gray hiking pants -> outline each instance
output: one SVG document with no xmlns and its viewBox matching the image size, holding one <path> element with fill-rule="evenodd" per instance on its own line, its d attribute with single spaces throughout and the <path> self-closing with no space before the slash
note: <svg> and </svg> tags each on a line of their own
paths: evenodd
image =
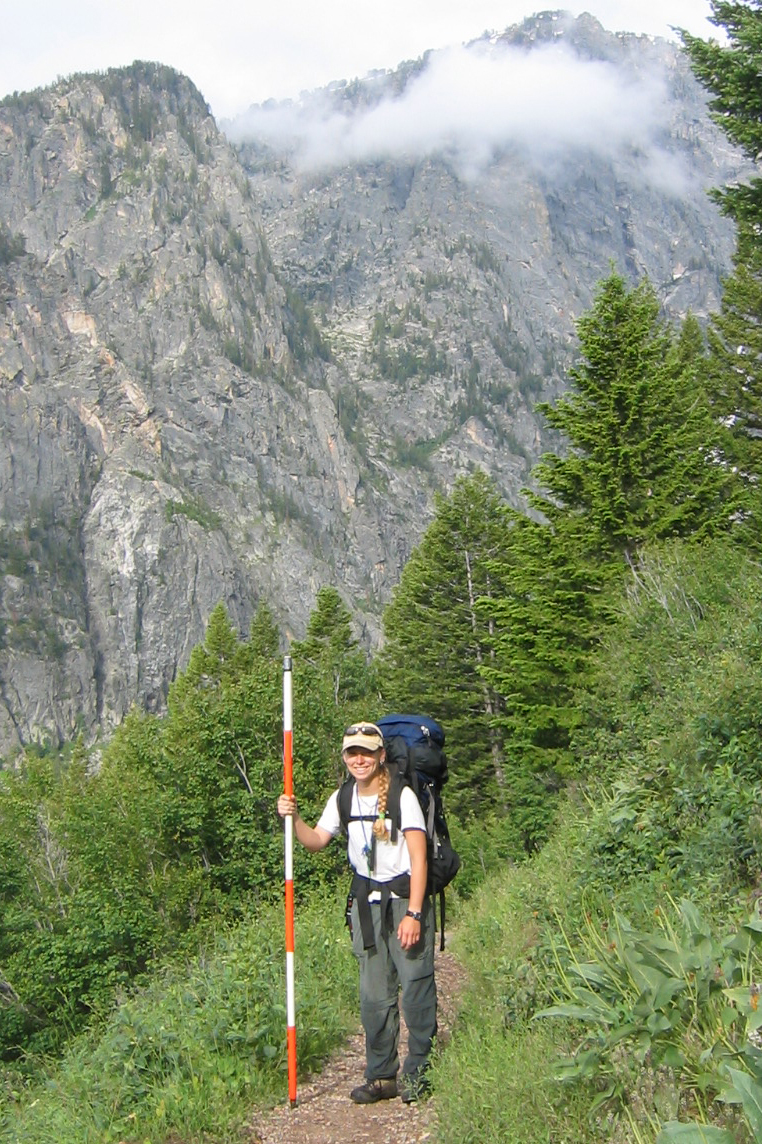
<svg viewBox="0 0 762 1144">
<path fill-rule="evenodd" d="M 402 1009 L 408 1030 L 408 1052 L 402 1071 L 408 1075 L 426 1066 L 437 1028 L 437 1001 L 434 974 L 434 912 L 429 898 L 424 901 L 421 939 L 411 950 L 402 951 L 397 936 L 397 928 L 408 907 L 407 899 L 391 898 L 384 919 L 381 915 L 381 904 L 370 903 L 376 948 L 364 951 L 357 902 L 352 905 L 353 951 L 358 961 L 360 978 L 360 1012 L 366 1040 L 366 1079 L 371 1080 L 396 1076 L 399 1066 L 398 1046 L 400 1025 L 398 992 L 401 988 Z"/>
</svg>

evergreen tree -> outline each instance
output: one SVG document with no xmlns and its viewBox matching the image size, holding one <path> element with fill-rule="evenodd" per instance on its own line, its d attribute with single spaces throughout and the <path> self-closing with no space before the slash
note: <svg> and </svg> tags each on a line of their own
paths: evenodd
<svg viewBox="0 0 762 1144">
<path fill-rule="evenodd" d="M 696 323 L 690 319 L 677 337 L 660 319 L 657 298 L 647 281 L 631 290 L 620 275 L 612 274 L 600 287 L 593 307 L 578 323 L 582 359 L 571 373 L 572 388 L 554 407 L 540 406 L 552 426 L 564 433 L 570 448 L 564 455 L 546 454 L 533 473 L 543 490 L 529 497 L 543 519 L 518 521 L 512 535 L 512 570 L 505 596 L 493 609 L 497 632 L 494 662 L 485 675 L 504 698 L 503 724 L 514 784 L 513 807 L 528 847 L 541 839 L 548 808 L 548 792 L 556 791 L 575 764 L 569 742 L 579 718 L 576 697 L 592 666 L 591 657 L 609 620 L 607 585 L 622 574 L 624 561 L 636 561 L 639 548 L 656 537 L 703 534 L 730 526 L 729 472 L 716 462 L 717 431 L 697 377 L 703 341 Z"/>
<path fill-rule="evenodd" d="M 600 286 L 593 307 L 578 323 L 582 359 L 570 373 L 572 387 L 555 406 L 539 405 L 551 425 L 562 432 L 571 446 L 566 456 L 546 455 L 533 474 L 546 493 L 531 499 L 550 521 L 571 516 L 583 517 L 591 551 L 603 562 L 625 555 L 632 558 L 638 547 L 650 539 L 700 533 L 727 527 L 731 510 L 729 503 L 730 476 L 714 459 L 719 433 L 698 378 L 701 342 L 695 321 L 689 322 L 679 338 L 660 320 L 658 299 L 647 280 L 630 290 L 621 276 L 613 272 Z"/>
<path fill-rule="evenodd" d="M 272 611 L 269 605 L 262 601 L 259 605 L 250 625 L 249 640 L 249 650 L 254 657 L 267 658 L 272 658 L 278 655 L 280 640 L 278 628 Z"/>
<path fill-rule="evenodd" d="M 714 316 L 708 335 L 710 352 L 706 370 L 706 379 L 717 418 L 728 430 L 722 443 L 722 454 L 728 468 L 737 473 L 743 485 L 743 507 L 746 517 L 745 535 L 753 534 L 758 540 L 762 531 L 762 514 L 759 503 L 759 483 L 762 476 L 762 328 L 758 317 L 762 314 L 762 247 L 755 248 L 748 242 L 736 255 L 734 273 L 725 281 L 720 313 Z"/>
<path fill-rule="evenodd" d="M 184 687 L 195 688 L 205 681 L 208 686 L 219 684 L 223 678 L 237 674 L 240 668 L 242 646 L 229 618 L 225 605 L 219 602 L 210 615 L 204 641 L 193 649 L 186 672 L 178 678 L 175 684 L 176 696 Z"/>
<path fill-rule="evenodd" d="M 725 212 L 738 223 L 738 241 L 732 276 L 725 283 L 720 313 L 714 318 L 709 333 L 710 354 L 707 370 L 707 383 L 716 419 L 727 429 L 721 452 L 728 469 L 737 472 L 742 482 L 744 539 L 759 544 L 762 533 L 762 512 L 760 484 L 762 477 L 762 382 L 760 316 L 762 312 L 762 179 L 755 177 L 748 182 L 713 192 Z M 731 141 L 741 147 L 749 158 L 757 163 L 762 145 L 762 0 L 740 2 L 712 1 L 713 22 L 728 33 L 726 46 L 714 40 L 706 42 L 683 31 L 682 36 L 694 73 L 713 95 L 710 104 L 714 118 Z"/>
<path fill-rule="evenodd" d="M 299 672 L 304 667 L 330 680 L 335 706 L 363 703 L 373 692 L 371 670 L 352 630 L 351 616 L 337 589 L 331 586 L 323 586 L 318 590 L 315 608 L 310 616 L 305 640 L 292 643 L 295 671 Z"/>
<path fill-rule="evenodd" d="M 510 511 L 487 475 L 480 472 L 458 481 L 449 497 L 436 497 L 436 516 L 407 563 L 384 615 L 385 644 L 379 664 L 380 687 L 387 707 L 423 713 L 439 719 L 446 728 L 452 781 L 448 789 L 448 807 L 462 816 L 479 809 L 485 799 L 507 807 L 510 778 L 506 775 L 501 733 L 495 722 L 502 709 L 500 694 L 479 671 L 493 659 L 494 624 L 487 602 L 502 597 L 509 556 Z"/>
<path fill-rule="evenodd" d="M 573 756 L 569 746 L 572 733 L 580 721 L 576 695 L 590 668 L 590 652 L 596 645 L 601 626 L 601 593 L 605 578 L 600 564 L 589 556 L 585 524 L 578 519 L 559 520 L 555 525 L 517 516 L 511 535 L 512 554 L 509 579 L 502 597 L 488 605 L 495 629 L 494 656 L 481 672 L 501 698 L 500 725 L 506 752 L 510 814 L 526 850 L 532 850 L 543 841 L 552 816 L 554 797 L 573 772 Z"/>
<path fill-rule="evenodd" d="M 717 124 L 734 144 L 740 146 L 749 158 L 756 162 L 762 148 L 762 0 L 711 0 L 712 15 L 711 22 L 726 30 L 728 44 L 722 44 L 716 40 L 705 41 L 685 31 L 680 33 L 695 76 L 711 91 L 710 109 Z M 741 225 L 753 224 L 762 218 L 762 179 L 755 177 L 747 184 L 734 185 L 712 193 L 722 203 L 723 209 Z"/>
</svg>

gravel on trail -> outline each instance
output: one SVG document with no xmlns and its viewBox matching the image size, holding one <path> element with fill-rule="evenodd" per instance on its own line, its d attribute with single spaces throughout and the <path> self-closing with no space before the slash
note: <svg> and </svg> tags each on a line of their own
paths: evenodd
<svg viewBox="0 0 762 1144">
<path fill-rule="evenodd" d="M 249 1144 L 418 1144 L 426 1141 L 435 1143 L 437 1104 L 436 1093 L 429 1100 L 407 1105 L 399 1099 L 386 1100 L 370 1105 L 356 1105 L 349 1098 L 349 1091 L 364 1080 L 364 1036 L 360 1030 L 351 1036 L 327 1063 L 322 1072 L 299 1085 L 295 1107 L 291 1107 L 284 1093 L 284 1104 L 257 1116 L 250 1126 Z M 448 951 L 437 951 L 435 968 L 438 994 L 439 1043 L 446 1042 L 452 1028 L 464 979 L 464 971 Z M 402 1019 L 401 1052 L 403 1057 L 406 1032 Z"/>
</svg>

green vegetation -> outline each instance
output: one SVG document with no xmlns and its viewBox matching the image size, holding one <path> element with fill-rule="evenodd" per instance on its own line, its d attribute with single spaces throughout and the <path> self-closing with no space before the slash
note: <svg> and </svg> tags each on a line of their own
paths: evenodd
<svg viewBox="0 0 762 1144">
<path fill-rule="evenodd" d="M 289 348 L 295 360 L 304 363 L 315 356 L 325 361 L 330 361 L 330 351 L 321 336 L 311 312 L 300 295 L 289 287 L 285 287 L 286 293 L 286 309 L 290 322 L 286 330 Z"/>
<path fill-rule="evenodd" d="M 0 1102 L 3 1123 L 0 1138 L 20 1144 L 40 1144 L 44 1141 L 97 1144 L 127 1140 L 212 1139 L 221 1144 L 240 1140 L 240 1125 L 250 1118 L 251 1107 L 279 1100 L 285 1080 L 282 930 L 282 909 L 261 909 L 255 920 L 228 927 L 206 941 L 200 954 L 162 973 L 123 1002 L 94 1035 L 84 1035 L 72 1042 L 58 1065 L 46 1065 L 33 1088 L 21 1071 L 8 1070 Z M 344 933 L 341 902 L 330 900 L 327 908 L 317 905 L 300 911 L 296 930 L 299 947 L 299 1057 L 304 1069 L 314 1069 L 353 1025 L 354 964 Z"/>
<path fill-rule="evenodd" d="M 26 240 L 22 234 L 13 234 L 4 222 L 0 221 L 0 266 L 8 264 L 24 255 L 26 251 Z"/>
<path fill-rule="evenodd" d="M 723 419 L 730 429 L 723 451 L 728 463 L 745 474 L 749 496 L 745 511 L 751 524 L 749 540 L 753 543 L 759 528 L 759 507 L 755 484 L 760 459 L 762 408 L 762 375 L 760 371 L 760 333 L 758 317 L 762 288 L 762 247 L 759 228 L 762 221 L 762 179 L 756 175 L 748 184 L 742 183 L 715 193 L 725 213 L 736 222 L 738 239 L 733 273 L 725 284 L 720 313 L 716 315 L 709 332 L 710 352 L 706 372 L 707 388 L 716 416 Z M 694 72 L 709 90 L 711 111 L 720 128 L 755 161 L 762 145 L 762 95 L 757 81 L 762 60 L 759 37 L 760 13 L 756 0 L 735 3 L 728 0 L 712 0 L 713 21 L 728 32 L 728 46 L 723 48 L 716 41 L 704 42 L 684 33 L 683 38 Z"/>
<path fill-rule="evenodd" d="M 439 436 L 410 442 L 399 436 L 395 435 L 393 442 L 395 463 L 400 467 L 413 467 L 419 469 L 428 469 L 432 454 L 452 436 L 451 432 L 445 432 Z"/>
<path fill-rule="evenodd" d="M 184 516 L 194 521 L 207 531 L 219 529 L 221 525 L 221 518 L 203 502 L 202 498 L 193 498 L 185 501 L 168 500 L 165 506 L 165 516 L 169 522 L 176 516 Z"/>
<path fill-rule="evenodd" d="M 762 772 L 759 765 L 761 677 L 759 654 L 761 572 L 755 561 L 738 558 L 730 541 L 721 539 L 700 546 L 679 541 L 654 549 L 646 563 L 626 577 L 616 604 L 616 618 L 599 652 L 595 682 L 579 696 L 584 719 L 571 741 L 573 751 L 592 778 L 568 793 L 554 835 L 531 862 L 490 880 L 470 905 L 456 941 L 471 974 L 471 991 L 462 1014 L 460 1031 L 438 1065 L 441 1143 L 503 1138 L 519 1144 L 562 1134 L 581 1142 L 721 1141 L 748 1144 L 759 1137 L 760 1064 L 758 999 L 762 962 L 762 925 L 757 890 L 762 869 Z"/>
<path fill-rule="evenodd" d="M 42 657 L 60 661 L 68 649 L 60 631 L 60 620 L 77 613 L 84 589 L 84 567 L 81 550 L 78 520 L 59 516 L 52 501 L 32 502 L 24 523 L 17 525 L 0 522 L 0 576 L 12 576 L 24 581 L 24 608 L 12 607 L 9 611 L 0 634 L 0 646 L 33 653 Z M 55 612 L 50 604 L 51 594 L 55 604 Z"/>
<path fill-rule="evenodd" d="M 427 322 L 423 319 L 418 303 L 410 303 L 400 311 L 395 307 L 376 315 L 372 329 L 371 350 L 371 360 L 383 378 L 402 384 L 414 378 L 425 379 L 436 375 L 449 376 L 451 368 L 445 353 L 438 349 L 434 334 L 427 332 Z M 424 291 L 426 297 L 433 288 L 431 276 L 427 275 Z"/>
<path fill-rule="evenodd" d="M 248 641 L 238 640 L 222 607 L 212 612 L 205 642 L 193 651 L 188 668 L 170 688 L 168 715 L 162 719 L 134 713 L 126 719 L 106 748 L 96 774 L 82 746 L 68 760 L 29 751 L 16 768 L 0 772 L 0 972 L 3 988 L 0 1054 L 8 1062 L 30 1051 L 59 1051 L 75 1032 L 108 1010 L 117 989 L 143 980 L 148 970 L 192 947 L 211 920 L 238 917 L 277 894 L 282 853 L 281 832 L 273 832 L 273 807 L 282 773 L 280 664 L 273 654 L 272 617 L 261 608 Z M 298 755 L 305 813 L 316 810 L 334 768 L 327 768 L 344 719 L 336 705 L 332 678 L 317 668 L 308 671 L 308 696 L 299 672 L 294 686 L 310 728 L 301 738 Z M 302 887 L 318 884 L 333 867 L 330 860 L 316 865 L 296 862 Z"/>
<path fill-rule="evenodd" d="M 385 704 L 394 709 L 437 711 L 446 728 L 458 761 L 448 791 L 448 802 L 460 817 L 483 812 L 485 804 L 494 803 L 501 809 L 505 806 L 504 754 L 495 721 L 504 699 L 486 681 L 481 671 L 492 655 L 493 625 L 482 609 L 487 601 L 501 597 L 507 572 L 510 529 L 508 509 L 486 476 L 478 472 L 472 479 L 458 482 L 449 500 L 437 499 L 437 516 L 406 565 L 385 616 L 386 644 L 381 657 L 381 683 Z"/>
<path fill-rule="evenodd" d="M 313 821 L 340 773 L 337 745 L 345 723 L 393 707 L 433 712 L 447 727 L 451 778 L 445 792 L 454 841 L 465 861 L 453 892 L 459 923 L 453 945 L 467 967 L 470 985 L 452 1038 L 434 1064 L 439 1144 L 575 1140 L 575 1144 L 749 1144 L 762 1136 L 762 602 L 759 398 L 760 186 L 726 191 L 722 202 L 740 226 L 736 266 L 707 345 L 691 317 L 678 329 L 664 325 L 650 284 L 629 285 L 612 272 L 578 325 L 580 356 L 565 397 L 542 411 L 564 442 L 564 453 L 546 455 L 535 471 L 530 516 L 511 510 L 482 472 L 457 482 L 412 554 L 386 612 L 384 653 L 369 664 L 352 630 L 351 613 L 335 586 L 321 586 L 304 640 L 292 643 L 297 729 L 295 757 L 300 810 Z M 63 755 L 33 750 L 0 775 L 0 1139 L 22 1141 L 235 1140 L 253 1105 L 282 1099 L 284 1042 L 280 924 L 282 834 L 273 811 L 282 780 L 280 633 L 264 603 L 243 640 L 221 605 L 211 613 L 206 636 L 172 686 L 163 717 L 131 713 L 96 760 L 80 743 Z M 301 1068 L 316 1067 L 350 1024 L 353 967 L 341 917 L 342 856 L 338 846 L 317 858 L 295 851 Z M 727 49 L 685 39 L 697 71 L 716 94 L 715 110 L 750 154 L 759 149 L 760 4 L 713 2 L 715 16 L 731 35 Z M 57 523 L 44 532 L 4 529 L 0 546 L 5 574 L 53 561 Z M 204 521 L 203 507 L 170 501 L 169 512 Z M 310 338 L 308 314 L 290 299 L 295 329 Z M 360 394 L 346 394 L 345 419 L 360 409 Z M 394 334 L 383 317 L 375 329 L 379 346 Z"/>
<path fill-rule="evenodd" d="M 501 267 L 499 261 L 487 242 L 476 242 L 469 235 L 461 234 L 455 243 L 449 244 L 445 250 L 446 257 L 451 260 L 461 253 L 466 253 L 475 265 L 484 272 L 500 273 Z"/>
</svg>

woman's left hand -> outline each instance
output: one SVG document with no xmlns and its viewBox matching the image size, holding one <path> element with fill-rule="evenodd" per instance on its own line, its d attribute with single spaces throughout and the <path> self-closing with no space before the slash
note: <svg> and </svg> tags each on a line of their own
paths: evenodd
<svg viewBox="0 0 762 1144">
<path fill-rule="evenodd" d="M 398 926 L 397 935 L 400 945 L 403 950 L 407 950 L 411 948 L 419 942 L 421 935 L 421 922 L 409 916 L 404 916 Z"/>
</svg>

